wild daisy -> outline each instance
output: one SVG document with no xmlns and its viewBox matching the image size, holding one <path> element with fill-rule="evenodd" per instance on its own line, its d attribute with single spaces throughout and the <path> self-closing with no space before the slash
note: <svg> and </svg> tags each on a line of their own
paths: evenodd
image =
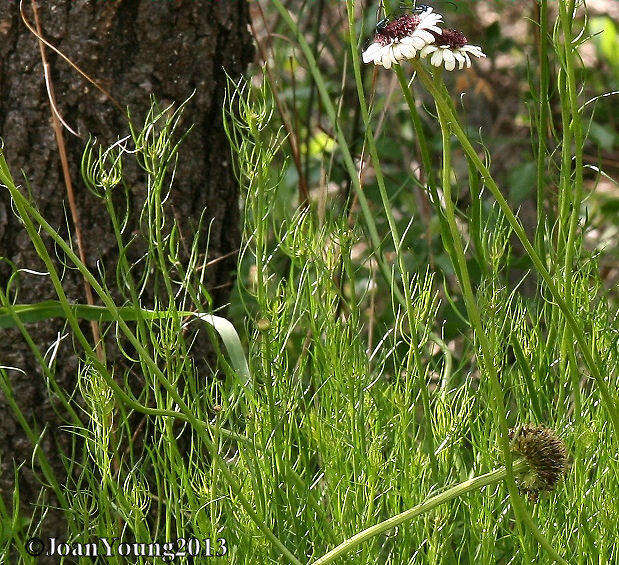
<svg viewBox="0 0 619 565">
<path fill-rule="evenodd" d="M 362 58 L 364 63 L 373 62 L 377 65 L 381 65 L 388 69 L 394 64 L 402 60 L 414 58 L 418 52 L 427 45 L 435 41 L 435 34 L 440 35 L 441 30 L 437 24 L 441 22 L 442 16 L 433 12 L 432 8 L 428 7 L 424 12 L 403 15 L 394 20 L 378 26 L 373 41 L 363 53 Z"/>
<path fill-rule="evenodd" d="M 469 45 L 466 37 L 461 31 L 453 29 L 444 29 L 437 33 L 433 30 L 431 31 L 435 36 L 435 43 L 424 46 L 420 52 L 420 57 L 426 57 L 431 54 L 430 63 L 435 66 L 439 67 L 444 64 L 445 69 L 449 71 L 454 70 L 457 62 L 459 70 L 471 66 L 471 60 L 470 55 L 477 57 L 486 57 L 479 46 Z"/>
</svg>

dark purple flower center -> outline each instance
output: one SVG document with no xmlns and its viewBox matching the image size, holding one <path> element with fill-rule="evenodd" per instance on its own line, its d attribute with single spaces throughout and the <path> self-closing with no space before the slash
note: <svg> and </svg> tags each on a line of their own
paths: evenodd
<svg viewBox="0 0 619 565">
<path fill-rule="evenodd" d="M 419 16 L 406 14 L 390 22 L 381 29 L 374 37 L 374 41 L 385 45 L 401 39 L 412 34 L 420 22 L 421 21 Z"/>
<path fill-rule="evenodd" d="M 431 30 L 430 31 L 435 37 L 437 46 L 442 47 L 446 46 L 452 49 L 460 48 L 467 44 L 468 40 L 464 34 L 460 31 L 455 29 L 442 29 L 442 35 Z"/>
</svg>

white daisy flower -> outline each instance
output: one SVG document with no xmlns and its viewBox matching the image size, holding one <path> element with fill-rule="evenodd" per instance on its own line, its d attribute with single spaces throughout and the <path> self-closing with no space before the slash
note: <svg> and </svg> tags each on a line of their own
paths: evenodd
<svg viewBox="0 0 619 565">
<path fill-rule="evenodd" d="M 433 12 L 433 8 L 429 7 L 422 12 L 413 14 L 406 14 L 392 21 L 382 22 L 378 24 L 374 40 L 363 53 L 362 58 L 364 63 L 373 62 L 377 65 L 381 65 L 388 69 L 394 64 L 402 60 L 414 58 L 419 51 L 429 44 L 434 42 L 436 37 L 440 36 L 441 30 L 438 25 L 442 20 L 442 16 Z"/>
<path fill-rule="evenodd" d="M 444 64 L 445 69 L 449 71 L 454 70 L 457 62 L 459 69 L 470 68 L 472 63 L 470 56 L 478 57 L 486 57 L 479 46 L 470 45 L 463 33 L 458 30 L 452 29 L 444 29 L 436 37 L 436 42 L 423 47 L 420 52 L 420 57 L 426 57 L 431 54 L 430 63 L 434 66 L 439 67 Z"/>
</svg>

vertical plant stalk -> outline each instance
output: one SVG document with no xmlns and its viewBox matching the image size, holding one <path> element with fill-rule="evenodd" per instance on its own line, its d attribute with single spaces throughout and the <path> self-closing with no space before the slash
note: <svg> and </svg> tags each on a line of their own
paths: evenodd
<svg viewBox="0 0 619 565">
<path fill-rule="evenodd" d="M 86 263 L 81 227 L 71 179 L 62 127 L 56 107 L 57 108 L 49 64 L 46 57 L 45 46 L 41 38 L 42 32 L 36 0 L 32 0 L 31 2 L 45 79 L 48 96 L 51 108 L 52 122 L 58 148 L 66 190 L 75 231 L 79 255 L 82 262 Z M 99 326 L 96 321 L 91 321 L 90 325 L 98 358 L 103 364 L 105 361 L 105 352 Z M 92 290 L 88 280 L 83 279 L 87 304 L 94 305 Z"/>
<path fill-rule="evenodd" d="M 575 76 L 574 51 L 571 23 L 574 6 L 563 0 L 559 0 L 559 15 L 564 38 L 565 60 L 565 69 L 567 82 L 569 106 L 571 119 L 571 128 L 574 144 L 574 182 L 568 184 L 572 193 L 571 204 L 571 210 L 564 262 L 564 294 L 571 308 L 575 306 L 572 299 L 572 271 L 574 259 L 577 253 L 576 233 L 578 228 L 583 191 L 583 131 L 578 102 Z M 571 355 L 568 359 L 569 371 L 571 376 L 575 405 L 576 417 L 580 418 L 581 407 L 580 390 L 580 380 L 572 361 Z M 563 342 L 567 345 L 571 340 L 571 328 L 566 324 Z M 571 178 L 571 163 L 569 178 Z"/>
<path fill-rule="evenodd" d="M 439 470 L 435 452 L 435 443 L 430 406 L 430 396 L 425 378 L 426 372 L 423 368 L 417 333 L 417 325 L 412 310 L 412 302 L 410 294 L 410 276 L 404 262 L 402 243 L 391 207 L 381 167 L 366 99 L 361 74 L 354 15 L 354 0 L 346 0 L 349 31 L 349 39 L 352 55 L 353 66 L 362 119 L 366 130 L 366 139 L 372 161 L 384 211 L 387 218 L 396 256 L 404 294 L 404 305 L 406 310 L 409 326 L 411 345 L 407 367 L 407 373 L 412 373 L 412 362 L 415 366 L 419 386 L 421 393 L 426 427 L 424 429 L 429 446 L 428 451 L 432 469 L 433 479 L 438 481 L 438 474 Z"/>
<path fill-rule="evenodd" d="M 536 528 L 526 510 L 515 481 L 512 458 L 509 442 L 504 395 L 498 379 L 492 348 L 484 330 L 476 300 L 472 288 L 460 233 L 455 220 L 455 208 L 453 203 L 451 187 L 451 134 L 448 122 L 440 105 L 436 104 L 442 137 L 442 183 L 446 221 L 449 227 L 455 258 L 458 264 L 457 272 L 462 294 L 471 325 L 479 343 L 483 361 L 482 365 L 488 376 L 492 393 L 493 406 L 499 434 L 499 441 L 504 460 L 506 473 L 505 477 L 517 522 L 521 535 L 522 549 L 527 552 L 522 538 L 522 524 L 527 523 L 534 531 Z M 434 80 L 437 90 L 444 91 L 441 69 L 435 69 Z M 552 554 L 556 552 L 551 548 Z"/>
<path fill-rule="evenodd" d="M 255 223 L 254 236 L 256 255 L 256 295 L 261 317 L 267 317 L 268 299 L 267 286 L 269 278 L 267 269 L 269 264 L 268 253 L 268 233 L 263 220 L 268 214 L 269 207 L 267 193 L 269 185 L 269 170 L 263 166 L 259 166 L 257 171 L 249 181 L 248 189 Z M 273 369 L 273 362 L 270 344 L 271 337 L 269 331 L 263 331 L 259 338 L 260 342 L 259 346 L 261 369 L 266 382 L 265 390 L 269 409 L 269 420 L 272 432 L 274 445 L 273 458 L 275 463 L 273 467 L 275 485 L 279 485 L 281 481 L 281 471 L 283 467 L 281 454 L 285 452 L 281 435 L 281 426 L 278 418 L 274 390 L 277 385 L 277 373 Z M 263 134 L 255 119 L 251 119 L 248 124 L 249 134 L 254 141 L 254 149 L 256 153 L 264 155 L 268 150 L 269 143 L 265 143 Z M 280 512 L 282 504 L 280 489 L 276 488 L 274 494 L 275 500 L 272 506 L 274 517 L 275 528 L 279 528 L 282 523 Z"/>
<path fill-rule="evenodd" d="M 479 341 L 485 368 L 488 373 L 493 394 L 494 406 L 500 433 L 499 440 L 505 464 L 505 478 L 516 517 L 518 522 L 526 525 L 532 532 L 538 541 L 554 560 L 560 563 L 567 563 L 552 546 L 534 522 L 525 505 L 519 493 L 515 480 L 516 471 L 513 467 L 511 450 L 510 449 L 504 397 L 494 362 L 492 349 L 483 327 L 480 314 L 472 288 L 465 257 L 460 234 L 455 221 L 455 211 L 451 194 L 450 137 L 450 131 L 448 122 L 442 108 L 437 102 L 436 106 L 443 139 L 443 189 L 446 213 L 446 217 L 452 236 L 455 254 L 460 265 L 460 282 L 463 295 L 468 314 Z M 441 77 L 441 68 L 435 71 L 435 83 L 438 90 L 446 93 L 446 89 Z M 523 543 L 523 549 L 526 553 L 526 548 Z"/>
<path fill-rule="evenodd" d="M 444 212 L 440 204 L 440 198 L 437 191 L 435 174 L 431 161 L 427 142 L 421 127 L 421 122 L 416 108 L 412 90 L 407 82 L 402 69 L 400 65 L 395 65 L 394 69 L 398 77 L 403 94 L 409 108 L 409 113 L 415 129 L 416 134 L 420 141 L 420 147 L 424 148 L 422 154 L 426 153 L 422 161 L 424 167 L 429 169 L 427 175 L 428 187 L 437 217 L 439 221 L 441 237 L 445 249 L 450 258 L 454 258 L 453 247 L 449 235 L 449 229 L 444 216 Z M 471 185 L 471 195 L 474 201 L 475 188 L 472 180 Z M 447 383 L 451 370 L 450 369 L 442 380 Z M 472 231 L 473 237 L 476 231 L 474 226 L 478 226 L 478 222 L 473 222 Z M 457 261 L 453 260 L 452 263 L 457 270 Z"/>
<path fill-rule="evenodd" d="M 408 85 L 404 72 L 400 65 L 395 68 L 398 80 L 409 109 L 409 113 L 415 132 L 416 140 L 423 167 L 423 173 L 425 177 L 426 184 L 430 187 L 435 186 L 434 170 L 431 164 L 431 159 L 427 140 L 423 130 L 421 119 L 417 110 L 414 97 L 412 92 Z"/>
<path fill-rule="evenodd" d="M 555 301 L 561 310 L 571 328 L 584 360 L 599 389 L 601 398 L 613 425 L 615 435 L 619 440 L 619 412 L 615 395 L 610 390 L 601 372 L 595 351 L 592 346 L 588 343 L 571 307 L 560 292 L 554 279 L 545 266 L 529 240 L 523 227 L 512 211 L 507 201 L 484 163 L 480 159 L 450 106 L 446 90 L 436 87 L 431 78 L 419 61 L 412 61 L 418 76 L 430 93 L 448 121 L 451 130 L 458 139 L 462 148 L 481 176 L 483 181 L 499 205 L 508 222 L 519 239 L 538 273 L 546 285 Z"/>
<path fill-rule="evenodd" d="M 535 236 L 535 240 L 537 251 L 542 261 L 546 262 L 545 235 L 546 224 L 545 207 L 546 169 L 546 153 L 547 149 L 546 138 L 548 130 L 549 106 L 548 92 L 549 88 L 548 32 L 548 11 L 547 0 L 539 0 L 538 7 L 539 17 L 538 42 L 539 74 L 539 101 L 537 131 L 538 137 L 536 183 L 537 222 Z"/>
<path fill-rule="evenodd" d="M 479 174 L 470 159 L 471 158 L 467 158 L 469 184 L 469 188 L 471 199 L 471 209 L 470 228 L 471 236 L 477 261 L 484 276 L 488 275 L 488 264 L 481 237 L 482 227 L 481 227 L 483 208 L 483 203 L 481 195 L 481 184 Z"/>
<path fill-rule="evenodd" d="M 572 158 L 571 154 L 572 136 L 572 132 L 570 127 L 569 104 L 567 90 L 568 90 L 566 73 L 564 68 L 560 68 L 557 76 L 558 88 L 561 110 L 561 128 L 562 132 L 561 147 L 561 161 L 559 179 L 559 187 L 557 203 L 558 213 L 556 265 L 551 265 L 551 272 L 560 272 L 560 258 L 565 251 L 566 241 L 566 235 L 568 210 L 571 200 L 571 164 Z"/>
<path fill-rule="evenodd" d="M 434 202 L 440 202 L 436 190 L 436 182 L 434 170 L 431 159 L 428 142 L 424 132 L 422 123 L 417 109 L 413 92 L 409 86 L 401 66 L 397 64 L 394 68 L 405 100 L 409 109 L 409 114 L 414 128 L 416 141 L 423 169 L 423 173 L 420 177 L 421 181 L 424 181 Z M 434 266 L 434 259 L 432 249 L 432 235 L 429 222 L 428 224 L 426 234 L 430 264 Z M 447 231 L 442 211 L 438 210 L 438 216 L 441 227 L 441 232 Z M 448 382 L 451 371 L 446 370 L 442 382 Z M 451 363 L 450 358 L 446 363 L 446 368 Z M 427 195 L 423 196 L 428 200 L 430 200 Z"/>
</svg>

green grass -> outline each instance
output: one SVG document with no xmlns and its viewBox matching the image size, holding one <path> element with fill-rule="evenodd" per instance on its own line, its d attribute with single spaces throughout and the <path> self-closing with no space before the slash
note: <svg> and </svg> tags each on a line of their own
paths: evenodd
<svg viewBox="0 0 619 565">
<path fill-rule="evenodd" d="M 599 256 L 585 250 L 583 151 L 588 121 L 578 87 L 580 61 L 573 41 L 582 42 L 570 16 L 574 4 L 560 0 L 558 22 L 548 21 L 545 2 L 541 2 L 541 45 L 530 130 L 538 207 L 534 234 L 524 228 L 503 187 L 492 175 L 491 148 L 470 132 L 441 75 L 414 61 L 415 82 L 409 85 L 408 68 L 395 68 L 404 110 L 420 154 L 432 216 L 431 259 L 418 261 L 405 194 L 396 192 L 379 138 L 375 139 L 377 94 L 369 95 L 370 82 L 359 64 L 360 37 L 353 0 L 347 0 L 347 58 L 366 149 L 376 181 L 370 188 L 358 171 L 359 142 L 348 139 L 341 106 L 309 43 L 282 2 L 271 2 L 301 51 L 334 137 L 334 152 L 324 180 L 344 174 L 357 198 L 358 209 L 348 202 L 295 206 L 286 175 L 287 146 L 274 97 L 281 95 L 274 84 L 230 80 L 224 110 L 243 206 L 239 274 L 227 318 L 214 315 L 205 282 L 206 233 L 196 233 L 184 257 L 176 228 L 163 213 L 184 133 L 177 131 L 178 114 L 153 107 L 143 127 L 108 150 L 88 143 L 81 166 L 85 184 L 99 197 L 119 249 L 116 273 L 92 273 L 38 210 L 0 155 L 0 177 L 57 293 L 57 300 L 38 304 L 18 304 L 19 265 L 1 294 L 0 327 L 18 327 L 37 359 L 74 447 L 62 456 L 67 476 L 55 476 L 41 447 L 46 424 L 25 419 L 6 367 L 0 369 L 0 387 L 14 416 L 33 445 L 33 464 L 41 479 L 40 505 L 31 514 L 21 503 L 17 483 L 12 497 L 0 498 L 0 563 L 33 562 L 23 548 L 28 537 L 51 535 L 40 527 L 46 505 L 58 503 L 67 522 L 63 538 L 72 542 L 119 536 L 128 541 L 170 541 L 180 537 L 212 540 L 214 553 L 225 539 L 227 554 L 211 561 L 239 563 L 327 562 L 354 563 L 613 563 L 619 561 L 617 364 L 617 313 L 598 271 Z M 507 430 L 528 422 L 552 427 L 566 443 L 572 465 L 556 489 L 534 501 L 520 491 L 523 462 L 512 452 Z M 28 323 L 62 317 L 82 362 L 76 378 L 82 401 L 56 383 L 54 358 L 30 337 Z M 133 158 L 145 172 L 147 196 L 139 221 L 145 253 L 139 262 L 128 260 L 136 241 L 125 232 L 123 165 Z M 77 305 L 65 295 L 52 251 L 88 279 L 100 306 Z M 81 319 L 96 321 L 120 349 L 122 362 L 110 363 L 80 329 Z M 438 142 L 428 137 L 416 99 L 431 98 Z M 193 355 L 197 333 L 207 331 L 215 352 L 208 363 Z M 553 95 L 547 86 L 550 69 L 565 89 Z M 548 109 L 552 95 L 563 129 Z M 463 206 L 457 196 L 468 189 L 471 204 Z M 149 292 L 155 297 L 152 309 L 143 307 Z M 524 293 L 524 282 L 537 289 Z"/>
</svg>

